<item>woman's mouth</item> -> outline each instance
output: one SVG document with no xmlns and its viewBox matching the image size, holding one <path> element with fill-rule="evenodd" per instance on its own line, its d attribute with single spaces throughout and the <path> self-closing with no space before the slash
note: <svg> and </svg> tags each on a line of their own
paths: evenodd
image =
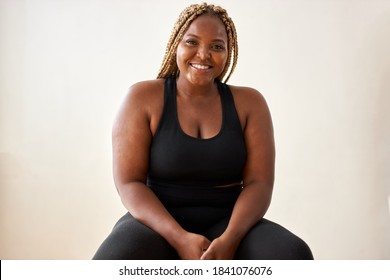
<svg viewBox="0 0 390 280">
<path fill-rule="evenodd" d="M 208 70 L 212 68 L 211 66 L 207 65 L 194 63 L 190 63 L 190 65 L 194 68 L 198 70 Z"/>
</svg>

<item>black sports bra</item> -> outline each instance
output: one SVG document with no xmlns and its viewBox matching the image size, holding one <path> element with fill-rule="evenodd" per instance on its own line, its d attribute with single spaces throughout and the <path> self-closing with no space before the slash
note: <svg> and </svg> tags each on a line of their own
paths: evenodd
<svg viewBox="0 0 390 280">
<path fill-rule="evenodd" d="M 227 85 L 217 81 L 218 89 L 221 96 L 222 108 L 223 115 L 222 122 L 222 126 L 218 134 L 212 138 L 204 139 L 193 137 L 187 134 L 181 129 L 178 118 L 176 99 L 176 79 L 174 78 L 167 78 L 164 83 L 164 105 L 162 115 L 157 129 L 153 138 L 150 153 L 150 161 L 147 184 L 150 186 L 157 186 L 174 187 L 178 186 L 203 187 L 219 186 L 234 183 L 241 182 L 243 169 L 246 161 L 246 149 L 241 125 L 236 110 L 232 93 Z"/>
</svg>

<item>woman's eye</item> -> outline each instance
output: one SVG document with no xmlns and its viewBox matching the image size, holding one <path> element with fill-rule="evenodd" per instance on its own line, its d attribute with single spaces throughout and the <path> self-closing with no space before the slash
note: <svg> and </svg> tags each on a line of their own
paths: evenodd
<svg viewBox="0 0 390 280">
<path fill-rule="evenodd" d="M 222 45 L 215 45 L 214 44 L 213 49 L 218 50 L 223 50 L 226 48 Z"/>
<path fill-rule="evenodd" d="M 186 40 L 186 43 L 189 45 L 196 45 L 196 41 L 192 40 Z"/>
</svg>

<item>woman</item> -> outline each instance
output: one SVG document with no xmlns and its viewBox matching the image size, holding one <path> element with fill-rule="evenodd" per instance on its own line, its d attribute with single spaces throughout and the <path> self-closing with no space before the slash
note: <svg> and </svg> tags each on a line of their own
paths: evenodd
<svg viewBox="0 0 390 280">
<path fill-rule="evenodd" d="M 95 254 L 94 259 L 312 259 L 311 251 L 305 242 L 284 228 L 263 218 L 270 204 L 274 179 L 274 165 L 275 155 L 272 122 L 266 102 L 259 92 L 251 88 L 225 85 L 237 63 L 237 42 L 235 26 L 225 10 L 220 7 L 204 3 L 186 8 L 181 14 L 172 33 L 158 78 L 133 85 L 123 103 L 113 128 L 113 148 L 114 180 L 121 199 L 128 212 L 119 221 Z"/>
</svg>

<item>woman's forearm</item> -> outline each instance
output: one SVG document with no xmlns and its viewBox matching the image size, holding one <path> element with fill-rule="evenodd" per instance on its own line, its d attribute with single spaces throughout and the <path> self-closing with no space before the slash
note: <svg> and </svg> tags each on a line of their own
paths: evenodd
<svg viewBox="0 0 390 280">
<path fill-rule="evenodd" d="M 255 224 L 264 216 L 270 204 L 272 195 L 272 186 L 256 184 L 255 182 L 244 187 L 234 207 L 228 226 L 223 235 L 224 237 L 229 239 L 237 243 L 239 243 L 241 240 L 251 228 Z"/>
<path fill-rule="evenodd" d="M 144 184 L 140 182 L 132 182 L 120 187 L 120 195 L 123 203 L 133 217 L 159 234 L 175 249 L 181 259 L 198 259 L 201 257 L 203 248 L 208 248 L 210 241 L 204 236 L 186 231 L 179 224 L 170 214 L 165 207 L 151 190 Z"/>
<path fill-rule="evenodd" d="M 261 186 L 261 184 L 248 184 L 242 191 L 235 204 L 228 226 L 222 235 L 214 240 L 212 242 L 208 250 L 203 254 L 201 259 L 233 259 L 237 249 L 241 241 L 249 230 L 263 217 L 269 206 L 271 198 L 272 186 Z"/>
<path fill-rule="evenodd" d="M 173 247 L 177 247 L 177 242 L 185 231 L 183 229 L 170 214 L 153 192 L 144 184 L 140 182 L 133 182 L 120 186 L 118 189 L 122 202 L 126 208 L 134 218 L 158 233 L 170 243 Z"/>
</svg>

